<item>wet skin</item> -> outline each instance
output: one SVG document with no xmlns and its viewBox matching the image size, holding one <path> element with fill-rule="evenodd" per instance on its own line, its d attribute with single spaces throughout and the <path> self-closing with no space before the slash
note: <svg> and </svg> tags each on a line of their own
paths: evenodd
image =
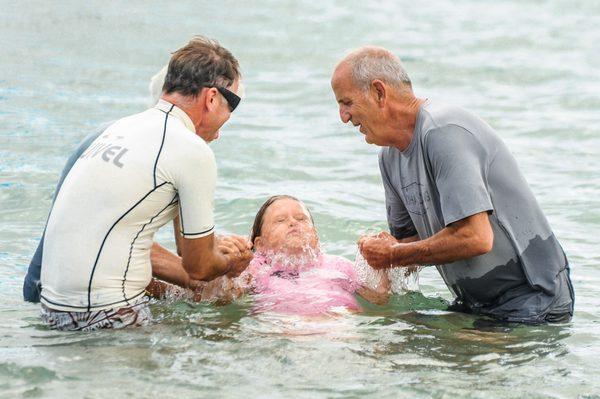
<svg viewBox="0 0 600 399">
<path fill-rule="evenodd" d="M 297 201 L 287 198 L 282 198 L 271 204 L 265 213 L 260 236 L 255 239 L 255 246 L 258 251 L 271 251 L 284 252 L 288 254 L 298 254 L 308 249 L 316 249 L 318 245 L 318 237 L 309 213 L 305 206 Z"/>
</svg>

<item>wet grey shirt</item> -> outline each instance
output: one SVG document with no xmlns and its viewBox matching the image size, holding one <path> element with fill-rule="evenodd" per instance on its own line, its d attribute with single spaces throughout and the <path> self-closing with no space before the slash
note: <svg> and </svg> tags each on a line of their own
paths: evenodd
<svg viewBox="0 0 600 399">
<path fill-rule="evenodd" d="M 421 240 L 430 237 L 452 223 L 481 212 L 488 212 L 494 235 L 493 250 L 487 254 L 443 265 L 437 265 L 437 269 L 461 306 L 472 312 L 490 315 L 507 321 L 536 322 L 550 320 L 556 315 L 573 314 L 573 296 L 567 259 L 511 153 L 492 128 L 479 118 L 462 109 L 428 101 L 421 106 L 417 117 L 412 141 L 405 152 L 393 147 L 384 147 L 380 154 L 380 168 L 385 189 L 388 221 L 391 233 L 398 239 L 417 235 Z"/>
</svg>

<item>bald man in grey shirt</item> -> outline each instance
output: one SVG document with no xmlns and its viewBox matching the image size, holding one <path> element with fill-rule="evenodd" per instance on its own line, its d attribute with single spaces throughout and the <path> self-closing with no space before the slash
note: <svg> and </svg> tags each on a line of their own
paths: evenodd
<svg viewBox="0 0 600 399">
<path fill-rule="evenodd" d="M 338 65 L 331 82 L 339 104 L 341 120 L 359 126 L 367 142 L 383 146 L 379 160 L 386 198 L 387 216 L 391 235 L 381 234 L 375 237 L 363 237 L 359 242 L 363 255 L 373 267 L 382 268 L 415 264 L 434 264 L 456 298 L 452 309 L 486 315 L 506 321 L 527 323 L 564 322 L 572 318 L 574 298 L 567 259 L 512 155 L 490 126 L 474 115 L 462 109 L 416 98 L 412 92 L 410 81 L 399 60 L 385 49 L 369 47 L 354 51 Z"/>
<path fill-rule="evenodd" d="M 421 105 L 417 115 L 413 139 L 407 149 L 402 151 L 394 147 L 384 147 L 380 154 L 380 169 L 385 188 L 388 222 L 392 236 L 401 239 L 416 235 L 421 239 L 430 237 L 452 223 L 482 212 L 488 213 L 493 235 L 493 248 L 489 253 L 437 266 L 439 272 L 455 295 L 459 305 L 470 311 L 487 314 L 513 321 L 535 322 L 572 313 L 572 301 L 567 259 L 509 150 L 489 126 L 480 119 L 461 109 L 427 101 Z"/>
</svg>

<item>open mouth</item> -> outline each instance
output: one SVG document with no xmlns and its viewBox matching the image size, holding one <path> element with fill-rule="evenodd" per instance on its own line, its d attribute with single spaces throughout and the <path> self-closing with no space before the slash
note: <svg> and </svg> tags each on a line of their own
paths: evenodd
<svg viewBox="0 0 600 399">
<path fill-rule="evenodd" d="M 351 121 L 354 127 L 357 127 L 360 133 L 363 133 L 361 134 L 366 135 L 366 130 L 361 123 L 353 121 Z"/>
</svg>

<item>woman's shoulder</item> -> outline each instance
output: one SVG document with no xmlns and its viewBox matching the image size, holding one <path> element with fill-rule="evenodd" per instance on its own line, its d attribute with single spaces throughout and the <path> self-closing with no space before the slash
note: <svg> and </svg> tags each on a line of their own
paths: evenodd
<svg viewBox="0 0 600 399">
<path fill-rule="evenodd" d="M 358 279 L 357 274 L 355 270 L 354 263 L 345 258 L 341 256 L 333 255 L 323 255 L 323 267 L 330 270 L 345 276 L 343 280 L 351 284 L 345 288 L 350 291 L 355 291 L 358 287 L 357 283 Z"/>
</svg>

